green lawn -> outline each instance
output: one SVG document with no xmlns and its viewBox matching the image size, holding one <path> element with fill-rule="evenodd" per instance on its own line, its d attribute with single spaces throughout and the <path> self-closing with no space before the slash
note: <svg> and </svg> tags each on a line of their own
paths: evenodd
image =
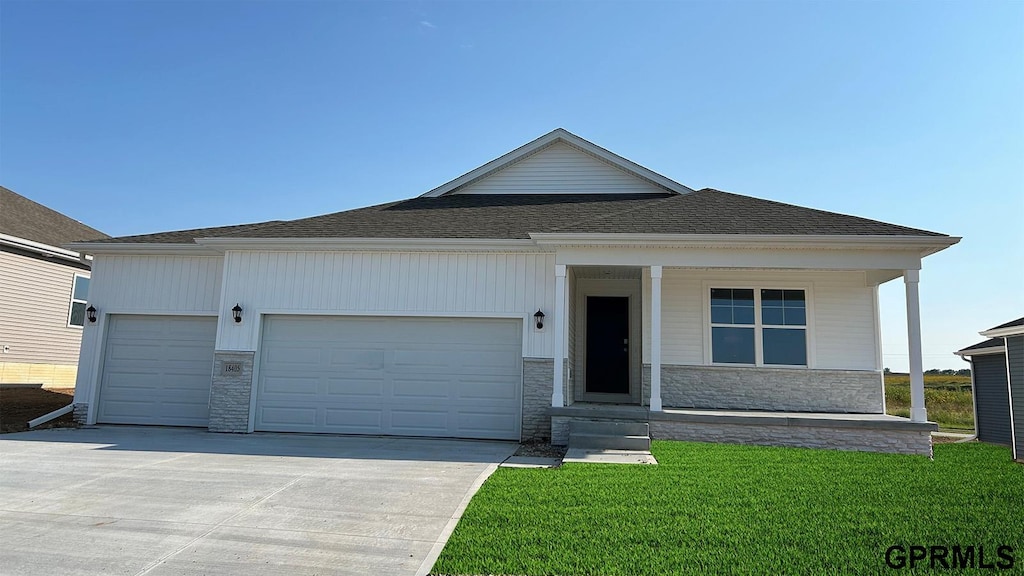
<svg viewBox="0 0 1024 576">
<path fill-rule="evenodd" d="M 435 574 L 582 575 L 655 575 L 684 573 L 845 574 L 910 572 L 886 568 L 884 552 L 890 545 L 983 545 L 991 562 L 999 545 L 1014 546 L 1017 570 L 1024 564 L 1024 466 L 1011 462 L 1008 449 L 975 443 L 935 445 L 935 458 L 836 451 L 657 441 L 652 448 L 659 466 L 567 464 L 557 469 L 499 469 L 474 497 L 435 566 Z"/>
</svg>

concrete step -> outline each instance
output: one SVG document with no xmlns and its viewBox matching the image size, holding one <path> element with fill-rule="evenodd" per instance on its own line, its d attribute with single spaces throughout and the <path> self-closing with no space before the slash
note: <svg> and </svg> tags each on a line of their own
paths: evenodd
<svg viewBox="0 0 1024 576">
<path fill-rule="evenodd" d="M 617 450 L 650 451 L 650 437 L 645 435 L 614 435 L 596 434 L 576 433 L 570 432 L 568 444 L 570 449 L 576 448 L 581 449 L 602 449 Z"/>
<path fill-rule="evenodd" d="M 649 436 L 649 424 L 644 422 L 603 421 L 570 421 L 569 426 L 570 434 L 584 434 L 618 436 Z"/>
</svg>

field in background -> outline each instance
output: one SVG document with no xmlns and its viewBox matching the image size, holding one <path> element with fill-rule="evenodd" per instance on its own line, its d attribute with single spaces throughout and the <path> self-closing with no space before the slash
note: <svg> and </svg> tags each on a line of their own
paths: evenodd
<svg viewBox="0 0 1024 576">
<path fill-rule="evenodd" d="M 928 419 L 938 423 L 941 430 L 973 432 L 974 426 L 971 381 L 969 376 L 933 375 L 925 375 L 925 401 Z M 886 412 L 896 416 L 909 417 L 910 407 L 909 375 L 905 374 L 885 374 Z"/>
</svg>

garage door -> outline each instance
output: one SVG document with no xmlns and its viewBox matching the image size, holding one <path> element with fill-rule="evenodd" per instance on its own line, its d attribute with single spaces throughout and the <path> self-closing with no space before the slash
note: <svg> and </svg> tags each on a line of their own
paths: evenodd
<svg viewBox="0 0 1024 576">
<path fill-rule="evenodd" d="M 521 322 L 514 320 L 269 316 L 265 320 L 259 372 L 255 424 L 256 430 L 497 439 L 519 439 L 521 416 Z"/>
<path fill-rule="evenodd" d="M 217 322 L 213 317 L 182 317 L 113 315 L 110 320 L 104 356 L 97 421 L 103 423 L 144 424 L 208 427 L 208 411 Z"/>
</svg>

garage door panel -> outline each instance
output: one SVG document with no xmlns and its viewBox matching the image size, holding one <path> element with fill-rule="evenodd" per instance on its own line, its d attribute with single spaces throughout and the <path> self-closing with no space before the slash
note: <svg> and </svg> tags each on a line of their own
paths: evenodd
<svg viewBox="0 0 1024 576">
<path fill-rule="evenodd" d="M 517 422 L 515 417 L 503 412 L 463 411 L 458 414 L 459 428 L 478 435 L 482 438 L 502 438 L 517 431 Z"/>
<path fill-rule="evenodd" d="M 113 315 L 110 320 L 104 354 L 97 420 L 102 423 L 147 424 L 191 426 L 207 426 L 216 324 L 216 319 L 211 317 L 178 317 Z"/>
<path fill-rule="evenodd" d="M 297 377 L 265 376 L 264 392 L 268 399 L 272 399 L 275 394 L 301 395 L 315 396 L 318 392 L 320 380 L 314 377 Z"/>
<path fill-rule="evenodd" d="M 337 429 L 343 428 L 348 429 L 350 433 L 374 433 L 382 427 L 384 409 L 355 409 L 329 408 L 324 410 L 326 426 L 333 427 Z"/>
<path fill-rule="evenodd" d="M 340 368 L 344 368 L 352 370 L 377 370 L 382 369 L 385 363 L 385 351 L 382 349 L 332 349 L 330 352 L 330 367 L 333 369 Z"/>
<path fill-rule="evenodd" d="M 268 316 L 264 321 L 257 392 L 256 430 L 265 430 L 505 439 L 518 439 L 521 416 L 521 321 L 453 318 L 420 318 Z M 280 384 L 284 377 L 316 380 L 315 394 L 309 395 L 312 386 L 303 387 L 304 394 Z M 307 361 L 317 355 L 326 362 Z M 301 412 L 287 412 L 288 408 L 303 408 Z"/>
</svg>

